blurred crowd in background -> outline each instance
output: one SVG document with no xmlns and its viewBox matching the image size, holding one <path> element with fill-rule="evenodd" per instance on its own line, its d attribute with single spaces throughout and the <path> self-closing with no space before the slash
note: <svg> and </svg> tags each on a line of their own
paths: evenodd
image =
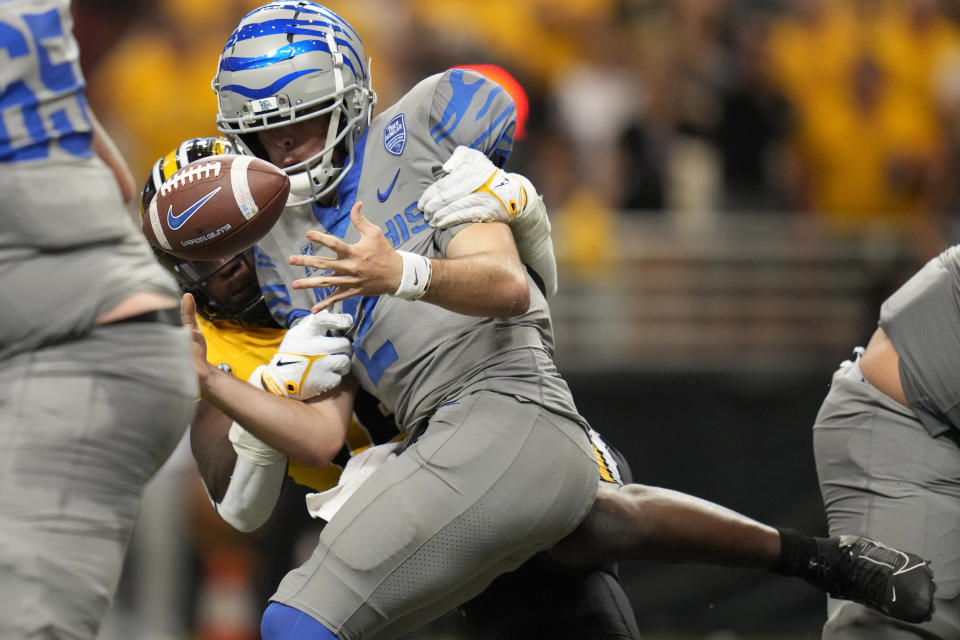
<svg viewBox="0 0 960 640">
<path fill-rule="evenodd" d="M 879 223 L 906 234 L 925 256 L 941 246 L 941 219 L 957 208 L 958 190 L 953 176 L 960 147 L 960 4 L 954 0 L 484 0 L 353 0 L 334 7 L 357 27 L 372 58 L 373 81 L 382 105 L 390 104 L 425 76 L 458 64 L 495 63 L 504 67 L 525 87 L 531 105 L 527 131 L 509 167 L 532 178 L 559 219 L 567 211 L 589 209 L 592 227 L 608 212 L 685 212 L 691 219 L 726 211 L 817 214 L 842 227 Z M 215 133 L 216 102 L 210 87 L 220 49 L 239 17 L 257 1 L 127 0 L 121 8 L 107 0 L 79 0 L 77 26 L 93 103 L 139 175 L 183 138 Z"/>
<path fill-rule="evenodd" d="M 911 263 L 905 273 L 949 245 L 960 205 L 960 0 L 353 0 L 327 3 L 352 23 L 365 42 L 380 106 L 390 105 L 422 78 L 458 64 L 500 64 L 523 86 L 529 101 L 529 119 L 507 168 L 527 175 L 545 197 L 564 261 L 588 271 L 615 242 L 618 220 L 664 218 L 690 229 L 735 214 L 814 219 L 840 235 L 872 229 L 902 246 Z M 242 14 L 260 3 L 250 0 L 125 0 L 75 0 L 76 26 L 92 105 L 142 180 L 155 160 L 186 138 L 215 134 L 216 98 L 210 87 L 222 46 Z M 258 567 L 244 541 L 233 556 L 226 527 L 220 527 L 199 486 L 185 529 L 203 561 L 187 582 L 196 586 L 156 625 L 203 640 L 254 638 L 263 595 L 247 588 Z M 220 599 L 204 600 L 203 590 L 219 581 Z"/>
</svg>

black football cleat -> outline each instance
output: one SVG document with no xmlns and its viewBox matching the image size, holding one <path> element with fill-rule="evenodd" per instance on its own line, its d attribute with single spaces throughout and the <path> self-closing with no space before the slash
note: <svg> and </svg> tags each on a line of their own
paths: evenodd
<svg viewBox="0 0 960 640">
<path fill-rule="evenodd" d="M 828 539 L 831 543 L 817 559 L 811 561 L 809 581 L 827 592 L 833 597 L 857 602 L 895 618 L 914 623 L 924 622 L 931 619 L 934 607 L 933 598 L 935 587 L 929 562 L 916 555 L 893 548 L 867 538 L 847 535 Z"/>
</svg>

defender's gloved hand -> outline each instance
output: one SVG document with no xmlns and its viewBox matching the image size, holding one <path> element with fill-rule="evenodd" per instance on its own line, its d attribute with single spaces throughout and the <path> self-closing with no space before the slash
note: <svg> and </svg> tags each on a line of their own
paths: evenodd
<svg viewBox="0 0 960 640">
<path fill-rule="evenodd" d="M 557 269 L 551 237 L 551 226 L 544 203 L 529 180 L 520 174 L 509 173 L 497 168 L 484 153 L 460 145 L 443 166 L 444 175 L 426 189 L 417 204 L 432 226 L 443 229 L 463 223 L 496 221 L 505 222 L 510 226 L 522 262 L 532 268 L 542 280 L 545 294 L 549 297 L 555 294 L 557 289 Z"/>
<path fill-rule="evenodd" d="M 499 221 L 509 223 L 513 217 L 523 212 L 529 203 L 538 198 L 532 184 L 524 177 L 518 174 L 511 174 L 497 168 L 487 156 L 480 151 L 459 145 L 442 167 L 445 175 L 428 187 L 418 201 L 418 206 L 433 227 L 445 228 L 466 222 Z"/>
<path fill-rule="evenodd" d="M 347 330 L 352 324 L 352 316 L 345 314 L 334 314 L 327 311 L 322 311 L 305 318 L 287 332 L 278 349 L 268 365 L 260 369 L 261 381 L 264 388 L 274 394 L 301 400 L 306 400 L 338 386 L 343 375 L 349 372 L 352 353 L 352 344 L 348 338 L 328 335 L 328 332 Z"/>
</svg>

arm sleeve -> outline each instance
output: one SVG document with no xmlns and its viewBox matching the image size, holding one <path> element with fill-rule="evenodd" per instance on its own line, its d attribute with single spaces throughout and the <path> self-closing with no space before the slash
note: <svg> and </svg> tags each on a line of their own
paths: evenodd
<svg viewBox="0 0 960 640">
<path fill-rule="evenodd" d="M 219 515 L 229 524 L 240 531 L 245 532 L 253 531 L 263 525 L 269 518 L 278 500 L 286 474 L 287 462 L 286 458 L 264 466 L 253 463 L 238 455 L 226 493 L 220 503 L 210 498 Z"/>
</svg>

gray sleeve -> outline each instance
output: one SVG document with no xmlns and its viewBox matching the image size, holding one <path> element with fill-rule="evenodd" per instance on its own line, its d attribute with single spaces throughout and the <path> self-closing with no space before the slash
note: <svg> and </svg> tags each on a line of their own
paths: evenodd
<svg viewBox="0 0 960 640">
<path fill-rule="evenodd" d="M 512 151 L 514 133 L 516 125 L 516 107 L 509 93 L 500 86 L 478 72 L 462 69 L 452 69 L 428 80 L 433 86 L 428 123 L 430 136 L 440 149 L 440 155 L 444 158 L 449 157 L 458 145 L 478 149 L 486 154 L 496 166 L 502 167 Z M 435 232 L 435 244 L 441 254 L 445 255 L 450 240 L 471 223 L 466 223 Z"/>
<path fill-rule="evenodd" d="M 429 116 L 429 134 L 440 148 L 440 157 L 448 158 L 457 146 L 465 146 L 482 151 L 498 166 L 503 166 L 512 151 L 514 133 L 516 126 L 516 107 L 510 94 L 499 85 L 477 72 L 463 69 L 452 69 L 435 77 Z"/>
</svg>

